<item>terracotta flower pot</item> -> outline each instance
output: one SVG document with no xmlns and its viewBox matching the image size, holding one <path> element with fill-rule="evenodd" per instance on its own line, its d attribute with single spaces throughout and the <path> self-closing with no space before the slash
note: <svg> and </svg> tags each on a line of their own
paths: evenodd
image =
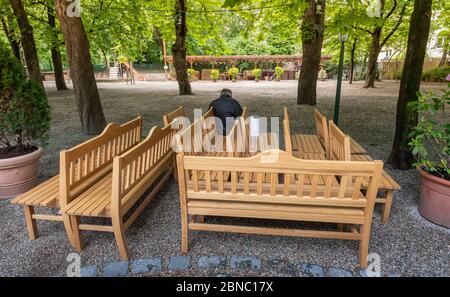
<svg viewBox="0 0 450 297">
<path fill-rule="evenodd" d="M 422 169 L 418 169 L 421 176 L 421 188 L 419 204 L 419 213 L 428 220 L 436 224 L 450 228 L 450 181 L 435 176 L 428 173 Z"/>
<path fill-rule="evenodd" d="M 9 199 L 27 191 L 36 185 L 39 161 L 43 153 L 42 149 L 38 148 L 37 150 L 25 155 L 6 159 L 0 159 L 0 199 Z"/>
</svg>

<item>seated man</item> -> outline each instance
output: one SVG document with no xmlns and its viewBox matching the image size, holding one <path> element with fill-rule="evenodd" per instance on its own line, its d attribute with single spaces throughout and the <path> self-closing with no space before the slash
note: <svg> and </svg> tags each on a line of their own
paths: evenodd
<svg viewBox="0 0 450 297">
<path fill-rule="evenodd" d="M 238 101 L 232 98 L 232 91 L 229 89 L 223 89 L 220 93 L 220 97 L 210 103 L 209 107 L 214 109 L 214 116 L 220 119 L 222 123 L 216 123 L 219 131 L 220 127 L 222 127 L 223 135 L 227 135 L 233 124 L 232 120 L 242 115 L 243 110 L 241 106 Z M 227 126 L 227 118 L 230 123 Z"/>
</svg>

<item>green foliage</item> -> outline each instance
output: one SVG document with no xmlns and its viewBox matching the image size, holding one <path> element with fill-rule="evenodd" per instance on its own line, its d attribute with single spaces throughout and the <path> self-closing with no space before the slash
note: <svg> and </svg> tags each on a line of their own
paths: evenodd
<svg viewBox="0 0 450 297">
<path fill-rule="evenodd" d="M 237 77 L 239 73 L 239 69 L 236 67 L 231 67 L 228 71 L 229 74 L 234 81 Z"/>
<path fill-rule="evenodd" d="M 252 74 L 255 78 L 255 80 L 259 80 L 261 78 L 262 70 L 260 68 L 256 68 L 252 70 Z"/>
<path fill-rule="evenodd" d="M 410 134 L 411 140 L 409 144 L 411 151 L 417 160 L 416 166 L 419 166 L 430 173 L 450 180 L 450 124 L 445 119 L 445 110 L 450 104 L 450 82 L 447 89 L 443 90 L 443 94 L 440 97 L 432 93 L 423 94 L 419 93 L 417 101 L 410 102 L 408 106 L 412 112 L 419 112 L 419 118 L 418 125 L 414 128 Z"/>
<path fill-rule="evenodd" d="M 335 63 L 331 62 L 326 62 L 324 65 L 324 70 L 326 71 L 327 75 L 327 77 L 331 78 L 333 77 L 337 77 L 338 73 L 338 69 L 339 65 Z"/>
<path fill-rule="evenodd" d="M 279 80 L 283 74 L 284 73 L 284 69 L 282 67 L 278 66 L 275 69 L 275 75 L 277 80 Z"/>
<path fill-rule="evenodd" d="M 48 139 L 51 120 L 50 107 L 44 89 L 37 83 L 28 79 L 24 73 L 20 63 L 3 44 L 0 44 L 0 147 L 5 151 L 10 151 L 16 149 L 29 148 L 38 145 L 46 145 Z"/>
<path fill-rule="evenodd" d="M 191 68 L 190 67 L 187 71 L 189 79 L 189 80 L 193 80 L 195 76 L 196 72 L 196 70 Z"/>
<path fill-rule="evenodd" d="M 422 80 L 424 81 L 435 82 L 442 82 L 446 81 L 446 78 L 449 73 L 450 75 L 450 66 L 445 66 L 447 67 L 440 67 L 436 68 L 423 72 L 422 76 Z"/>
<path fill-rule="evenodd" d="M 400 80 L 402 75 L 402 71 L 401 69 L 397 69 L 393 71 L 392 79 L 393 78 L 395 80 Z"/>
<path fill-rule="evenodd" d="M 218 80 L 220 77 L 220 71 L 217 69 L 212 69 L 210 74 L 210 78 L 213 80 Z"/>
</svg>

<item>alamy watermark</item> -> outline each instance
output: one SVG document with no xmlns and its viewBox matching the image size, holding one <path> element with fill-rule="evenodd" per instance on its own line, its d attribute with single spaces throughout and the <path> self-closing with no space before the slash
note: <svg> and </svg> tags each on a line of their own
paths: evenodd
<svg viewBox="0 0 450 297">
<path fill-rule="evenodd" d="M 66 273 L 68 277 L 80 277 L 81 275 L 81 258 L 79 254 L 75 253 L 72 253 L 68 255 L 66 259 L 69 263 L 69 264 L 66 270 Z"/>
<path fill-rule="evenodd" d="M 65 0 L 71 3 L 67 6 L 67 10 L 66 12 L 68 17 L 81 17 L 81 0 Z"/>
</svg>

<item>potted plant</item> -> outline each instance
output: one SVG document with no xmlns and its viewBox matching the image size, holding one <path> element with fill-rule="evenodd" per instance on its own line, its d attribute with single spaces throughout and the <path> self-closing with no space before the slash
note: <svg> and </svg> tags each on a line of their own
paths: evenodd
<svg viewBox="0 0 450 297">
<path fill-rule="evenodd" d="M 233 67 L 230 68 L 228 72 L 231 77 L 232 81 L 235 82 L 236 82 L 237 77 L 239 73 L 239 69 L 238 68 L 233 66 Z"/>
<path fill-rule="evenodd" d="M 318 78 L 322 81 L 325 81 L 326 80 L 328 76 L 326 70 L 323 68 L 321 68 L 318 74 Z"/>
<path fill-rule="evenodd" d="M 220 71 L 217 69 L 212 69 L 210 74 L 210 78 L 215 82 L 220 78 Z"/>
<path fill-rule="evenodd" d="M 4 46 L 0 46 L 0 199 L 11 198 L 32 188 L 36 182 L 39 160 L 42 155 L 42 148 L 47 142 L 51 119 L 50 114 L 50 109 L 44 89 L 37 83 L 27 78 L 20 63 Z"/>
<path fill-rule="evenodd" d="M 255 82 L 259 82 L 261 76 L 262 70 L 258 68 L 256 68 L 252 70 L 252 74 L 255 78 Z"/>
<path fill-rule="evenodd" d="M 284 69 L 282 67 L 278 66 L 275 69 L 275 77 L 277 82 L 279 82 L 284 72 Z"/>
<path fill-rule="evenodd" d="M 189 79 L 192 82 L 194 80 L 196 72 L 194 69 L 190 68 L 187 71 Z"/>
<path fill-rule="evenodd" d="M 419 113 L 419 120 L 417 125 L 411 133 L 411 140 L 409 144 L 413 154 L 417 160 L 416 164 L 421 178 L 421 187 L 419 205 L 419 212 L 422 216 L 435 223 L 450 228 L 450 124 L 444 119 L 445 115 L 444 111 L 450 104 L 450 82 L 447 88 L 440 97 L 432 93 L 420 94 L 417 102 L 412 102 L 408 105 L 412 110 Z"/>
</svg>

